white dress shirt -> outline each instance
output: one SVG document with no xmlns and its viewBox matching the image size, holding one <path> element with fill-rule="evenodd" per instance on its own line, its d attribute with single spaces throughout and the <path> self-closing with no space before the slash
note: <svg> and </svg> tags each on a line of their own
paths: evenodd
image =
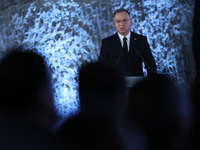
<svg viewBox="0 0 200 150">
<path fill-rule="evenodd" d="M 127 40 L 128 51 L 129 53 L 130 45 L 130 38 L 131 34 L 130 34 L 132 32 L 129 32 L 129 34 L 127 36 L 125 36 L 127 38 L 126 42 Z M 120 39 L 122 47 L 123 47 L 123 42 L 124 44 L 123 40 L 124 36 L 123 37 L 122 35 L 118 33 L 118 35 Z"/>
</svg>

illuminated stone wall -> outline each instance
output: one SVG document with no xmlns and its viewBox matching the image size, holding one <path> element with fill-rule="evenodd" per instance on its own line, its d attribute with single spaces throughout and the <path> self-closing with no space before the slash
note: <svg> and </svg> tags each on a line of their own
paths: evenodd
<svg viewBox="0 0 200 150">
<path fill-rule="evenodd" d="M 147 36 L 149 42 L 158 68 L 159 73 L 169 74 L 177 84 L 183 84 L 193 81 L 195 77 L 195 64 L 192 49 L 192 33 L 193 35 L 192 23 L 195 0 L 133 0 L 47 0 L 4 0 L 0 5 L 0 56 L 2 58 L 7 48 L 20 45 L 24 45 L 29 48 L 35 48 L 47 59 L 47 65 L 52 72 L 56 107 L 61 120 L 67 117 L 71 113 L 76 113 L 78 109 L 78 103 L 77 82 L 76 80 L 77 70 L 83 62 L 89 62 L 98 58 L 101 44 L 101 39 L 106 37 L 116 32 L 112 23 L 114 10 L 118 8 L 125 8 L 129 10 L 133 19 L 132 31 Z"/>
</svg>

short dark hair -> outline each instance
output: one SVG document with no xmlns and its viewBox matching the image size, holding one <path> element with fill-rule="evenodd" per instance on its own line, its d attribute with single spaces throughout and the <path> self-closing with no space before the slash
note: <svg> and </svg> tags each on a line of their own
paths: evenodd
<svg viewBox="0 0 200 150">
<path fill-rule="evenodd" d="M 127 10 L 122 8 L 120 9 L 115 10 L 114 14 L 114 18 L 116 14 L 122 12 L 127 12 L 130 17 L 130 12 Z"/>
</svg>

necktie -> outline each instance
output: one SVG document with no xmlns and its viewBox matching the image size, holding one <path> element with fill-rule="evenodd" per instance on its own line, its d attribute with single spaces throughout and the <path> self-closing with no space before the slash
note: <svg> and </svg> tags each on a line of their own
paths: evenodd
<svg viewBox="0 0 200 150">
<path fill-rule="evenodd" d="M 127 61 L 128 57 L 128 51 L 127 40 L 126 42 L 127 38 L 125 36 L 123 39 L 124 43 L 123 44 L 123 48 L 126 59 Z"/>
</svg>

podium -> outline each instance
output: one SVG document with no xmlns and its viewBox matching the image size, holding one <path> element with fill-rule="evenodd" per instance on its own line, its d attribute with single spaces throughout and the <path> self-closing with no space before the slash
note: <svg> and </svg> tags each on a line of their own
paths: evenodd
<svg viewBox="0 0 200 150">
<path fill-rule="evenodd" d="M 145 76 L 128 76 L 124 78 L 125 82 L 125 88 L 129 88 L 133 87 L 139 82 L 148 77 Z"/>
</svg>

